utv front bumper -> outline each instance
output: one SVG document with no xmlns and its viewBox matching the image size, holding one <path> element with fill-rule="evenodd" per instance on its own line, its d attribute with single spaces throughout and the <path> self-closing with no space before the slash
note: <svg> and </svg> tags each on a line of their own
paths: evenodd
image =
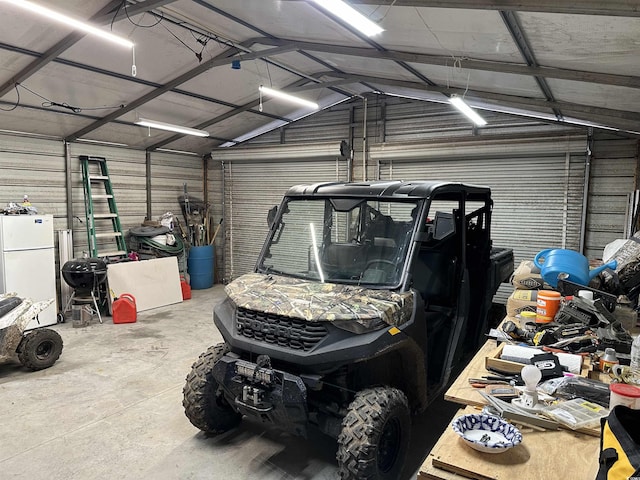
<svg viewBox="0 0 640 480">
<path fill-rule="evenodd" d="M 300 377 L 281 371 L 239 359 L 234 356 L 227 354 L 218 361 L 213 370 L 213 374 L 219 385 L 223 388 L 225 397 L 229 403 L 237 412 L 257 419 L 265 423 L 273 424 L 279 428 L 301 436 L 306 437 L 308 420 L 307 397 L 306 386 Z"/>
</svg>

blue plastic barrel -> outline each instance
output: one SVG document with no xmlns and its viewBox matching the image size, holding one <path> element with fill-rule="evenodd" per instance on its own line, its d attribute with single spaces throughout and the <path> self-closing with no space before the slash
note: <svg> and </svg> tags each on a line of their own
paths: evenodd
<svg viewBox="0 0 640 480">
<path fill-rule="evenodd" d="M 195 246 L 190 248 L 187 264 L 188 272 L 190 276 L 190 285 L 192 289 L 206 289 L 212 287 L 214 282 L 214 245 L 207 245 L 205 246 Z"/>
</svg>

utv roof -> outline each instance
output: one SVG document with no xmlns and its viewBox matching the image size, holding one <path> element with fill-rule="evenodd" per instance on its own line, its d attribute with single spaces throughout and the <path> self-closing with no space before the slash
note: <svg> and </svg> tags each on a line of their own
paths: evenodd
<svg viewBox="0 0 640 480">
<path fill-rule="evenodd" d="M 346 182 L 328 182 L 309 185 L 297 185 L 290 188 L 285 195 L 289 197 L 365 197 L 397 199 L 421 199 L 428 198 L 436 191 L 440 194 L 466 192 L 467 196 L 480 198 L 484 199 L 490 195 L 490 187 L 455 182 L 437 181 L 375 181 L 371 182 L 350 183 Z"/>
</svg>

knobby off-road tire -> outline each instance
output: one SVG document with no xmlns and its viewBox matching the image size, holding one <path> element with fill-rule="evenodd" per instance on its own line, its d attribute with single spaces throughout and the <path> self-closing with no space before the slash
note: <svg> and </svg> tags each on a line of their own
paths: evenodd
<svg viewBox="0 0 640 480">
<path fill-rule="evenodd" d="M 221 388 L 212 373 L 214 366 L 223 355 L 229 351 L 228 346 L 223 343 L 211 347 L 199 357 L 197 361 L 192 365 L 192 369 L 186 378 L 186 382 L 183 392 L 183 406 L 187 417 L 194 426 L 207 433 L 218 434 L 228 431 L 238 425 L 241 420 L 241 415 L 233 410 L 224 397 Z"/>
<path fill-rule="evenodd" d="M 18 356 L 19 360 L 23 366 L 33 371 L 45 369 L 50 367 L 57 361 L 61 354 L 63 347 L 63 340 L 57 332 L 51 329 L 45 328 L 38 328 L 25 335 L 22 340 L 18 348 Z"/>
<path fill-rule="evenodd" d="M 379 387 L 360 391 L 349 406 L 348 411 L 342 423 L 342 430 L 338 438 L 338 449 L 337 456 L 340 478 L 344 480 L 396 480 L 400 478 L 407 452 L 410 436 L 410 412 L 405 394 L 398 389 L 385 387 Z"/>
</svg>

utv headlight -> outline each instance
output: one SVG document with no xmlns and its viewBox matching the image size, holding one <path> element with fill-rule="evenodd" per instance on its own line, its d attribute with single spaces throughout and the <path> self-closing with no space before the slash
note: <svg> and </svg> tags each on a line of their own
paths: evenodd
<svg viewBox="0 0 640 480">
<path fill-rule="evenodd" d="M 379 318 L 374 319 L 364 319 L 342 320 L 337 320 L 332 322 L 333 325 L 339 328 L 353 333 L 360 334 L 368 333 L 374 331 L 387 327 L 389 325 Z"/>
</svg>

